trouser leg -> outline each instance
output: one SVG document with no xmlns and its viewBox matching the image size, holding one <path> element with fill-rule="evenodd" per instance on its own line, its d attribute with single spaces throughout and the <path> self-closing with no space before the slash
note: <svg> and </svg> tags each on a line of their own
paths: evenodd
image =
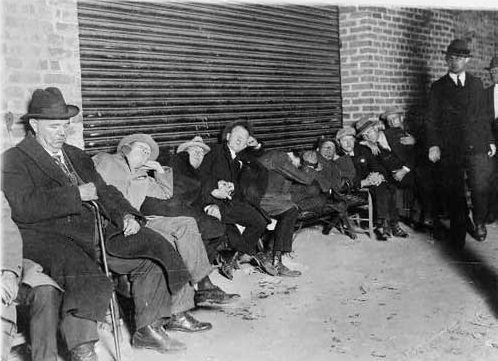
<svg viewBox="0 0 498 361">
<path fill-rule="evenodd" d="M 2 340 L 1 347 L 1 361 L 8 361 L 10 351 L 13 340 L 17 331 L 17 328 L 15 323 L 2 318 L 1 321 Z"/>
<path fill-rule="evenodd" d="M 29 310 L 30 319 L 29 323 L 32 352 L 32 361 L 57 361 L 57 333 L 59 322 L 59 315 L 62 295 L 60 291 L 51 286 L 42 286 L 31 288 L 25 285 L 21 285 L 20 293 L 23 288 L 28 292 L 26 300 L 29 306 Z M 74 338 L 75 342 L 71 341 L 71 345 L 81 340 L 81 343 L 92 341 L 96 338 L 91 332 L 87 333 L 86 331 L 80 334 L 78 331 Z M 90 321 L 94 327 L 95 321 Z M 68 335 L 64 335 L 67 339 Z"/>
<path fill-rule="evenodd" d="M 177 292 L 172 295 L 171 302 L 171 314 L 177 314 L 193 309 L 195 306 L 194 297 L 195 291 L 193 286 L 189 283 L 187 283 Z"/>
<path fill-rule="evenodd" d="M 297 207 L 292 207 L 292 208 L 277 216 L 277 223 L 275 229 L 275 239 L 273 251 L 275 252 L 279 251 L 282 252 L 292 252 L 292 239 L 294 231 L 295 224 L 299 213 Z"/>
<path fill-rule="evenodd" d="M 60 328 L 63 336 L 66 342 L 68 350 L 72 350 L 77 346 L 86 343 L 93 342 L 97 342 L 99 338 L 97 331 L 97 322 L 92 320 L 76 317 L 70 314 L 66 314 L 61 321 Z"/>
<path fill-rule="evenodd" d="M 159 233 L 168 240 L 172 242 L 185 263 L 194 283 L 195 283 L 211 273 L 212 268 L 207 255 L 206 250 L 197 226 L 195 219 L 190 217 L 159 217 L 148 221 L 147 226 Z"/>
<path fill-rule="evenodd" d="M 447 181 L 445 196 L 450 220 L 450 237 L 452 242 L 457 245 L 462 245 L 465 241 L 467 225 L 468 211 L 465 192 L 464 167 L 458 164 L 450 164 L 446 165 L 443 165 L 443 174 Z"/>
<path fill-rule="evenodd" d="M 171 296 L 168 290 L 165 276 L 161 267 L 157 264 L 150 260 L 144 259 L 125 259 L 109 256 L 108 257 L 109 268 L 114 272 L 120 274 L 128 274 L 132 285 L 131 290 L 135 308 L 135 318 L 136 330 L 144 327 L 163 317 L 169 317 L 171 314 Z"/>
<path fill-rule="evenodd" d="M 471 193 L 473 216 L 474 223 L 479 224 L 484 224 L 487 216 L 489 198 L 491 194 L 492 174 L 493 174 L 494 160 L 486 154 L 478 154 L 467 157 L 467 167 L 468 185 Z"/>
<path fill-rule="evenodd" d="M 229 224 L 238 224 L 246 228 L 242 234 L 243 240 L 243 244 L 238 244 L 238 250 L 248 254 L 255 254 L 257 251 L 257 242 L 264 231 L 266 227 L 267 221 L 259 211 L 248 203 L 233 201 L 229 206 L 222 209 L 222 222 Z"/>
</svg>

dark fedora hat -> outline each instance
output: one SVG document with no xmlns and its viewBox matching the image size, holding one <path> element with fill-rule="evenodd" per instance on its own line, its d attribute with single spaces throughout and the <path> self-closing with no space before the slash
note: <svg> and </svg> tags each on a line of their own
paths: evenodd
<svg viewBox="0 0 498 361">
<path fill-rule="evenodd" d="M 494 68 L 498 68 L 498 56 L 495 56 L 491 59 L 489 67 L 484 68 L 487 70 L 490 70 Z"/>
<path fill-rule="evenodd" d="M 21 119 L 26 120 L 31 118 L 36 119 L 68 119 L 75 116 L 79 113 L 79 107 L 72 105 L 67 105 L 60 90 L 55 87 L 47 87 L 45 90 L 41 89 L 35 89 L 28 107 L 28 113 L 22 116 Z"/>
<path fill-rule="evenodd" d="M 460 56 L 463 57 L 472 57 L 468 48 L 467 42 L 461 39 L 455 39 L 449 44 L 446 51 L 443 51 L 443 54 Z"/>
</svg>

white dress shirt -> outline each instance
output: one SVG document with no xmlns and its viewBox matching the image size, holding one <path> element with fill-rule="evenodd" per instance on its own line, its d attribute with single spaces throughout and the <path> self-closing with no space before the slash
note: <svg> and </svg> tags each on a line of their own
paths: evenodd
<svg viewBox="0 0 498 361">
<path fill-rule="evenodd" d="M 464 72 L 462 72 L 459 74 L 449 72 L 449 75 L 451 79 L 452 79 L 456 86 L 458 83 L 458 78 L 460 78 L 460 82 L 462 83 L 462 86 L 465 86 L 466 73 Z"/>
</svg>

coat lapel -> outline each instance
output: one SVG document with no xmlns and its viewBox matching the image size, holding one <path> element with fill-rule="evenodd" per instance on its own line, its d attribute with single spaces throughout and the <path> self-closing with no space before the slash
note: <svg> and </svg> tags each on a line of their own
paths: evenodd
<svg viewBox="0 0 498 361">
<path fill-rule="evenodd" d="M 68 178 L 43 147 L 36 141 L 34 137 L 29 135 L 16 146 L 29 157 L 33 160 L 36 165 L 48 176 L 53 179 L 57 182 L 62 185 L 66 184 L 70 182 Z"/>
</svg>

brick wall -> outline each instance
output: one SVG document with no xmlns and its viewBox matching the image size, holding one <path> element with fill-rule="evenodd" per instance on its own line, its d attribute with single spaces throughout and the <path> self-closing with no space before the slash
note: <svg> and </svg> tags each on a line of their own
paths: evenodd
<svg viewBox="0 0 498 361">
<path fill-rule="evenodd" d="M 81 80 L 79 54 L 78 29 L 76 0 L 2 0 L 0 5 L 2 12 L 1 46 L 2 70 L 2 78 L 0 98 L 0 115 L 2 120 L 1 145 L 2 150 L 18 142 L 24 135 L 24 128 L 18 117 L 26 113 L 28 103 L 34 89 L 55 86 L 62 90 L 67 103 L 76 105 L 81 108 Z M 83 148 L 82 119 L 80 115 L 72 120 L 71 132 L 68 142 Z M 10 136 L 7 129 L 13 120 Z"/>
<path fill-rule="evenodd" d="M 376 116 L 389 106 L 397 105 L 411 112 L 423 113 L 430 84 L 445 73 L 444 55 L 440 51 L 445 50 L 450 41 L 456 37 L 461 37 L 467 40 L 474 55 L 469 64 L 469 70 L 487 82 L 489 77 L 483 69 L 489 62 L 497 48 L 496 30 L 498 26 L 498 16 L 496 12 L 422 9 L 387 7 L 340 7 L 341 71 L 344 124 L 351 124 L 362 115 L 368 114 Z"/>
</svg>

